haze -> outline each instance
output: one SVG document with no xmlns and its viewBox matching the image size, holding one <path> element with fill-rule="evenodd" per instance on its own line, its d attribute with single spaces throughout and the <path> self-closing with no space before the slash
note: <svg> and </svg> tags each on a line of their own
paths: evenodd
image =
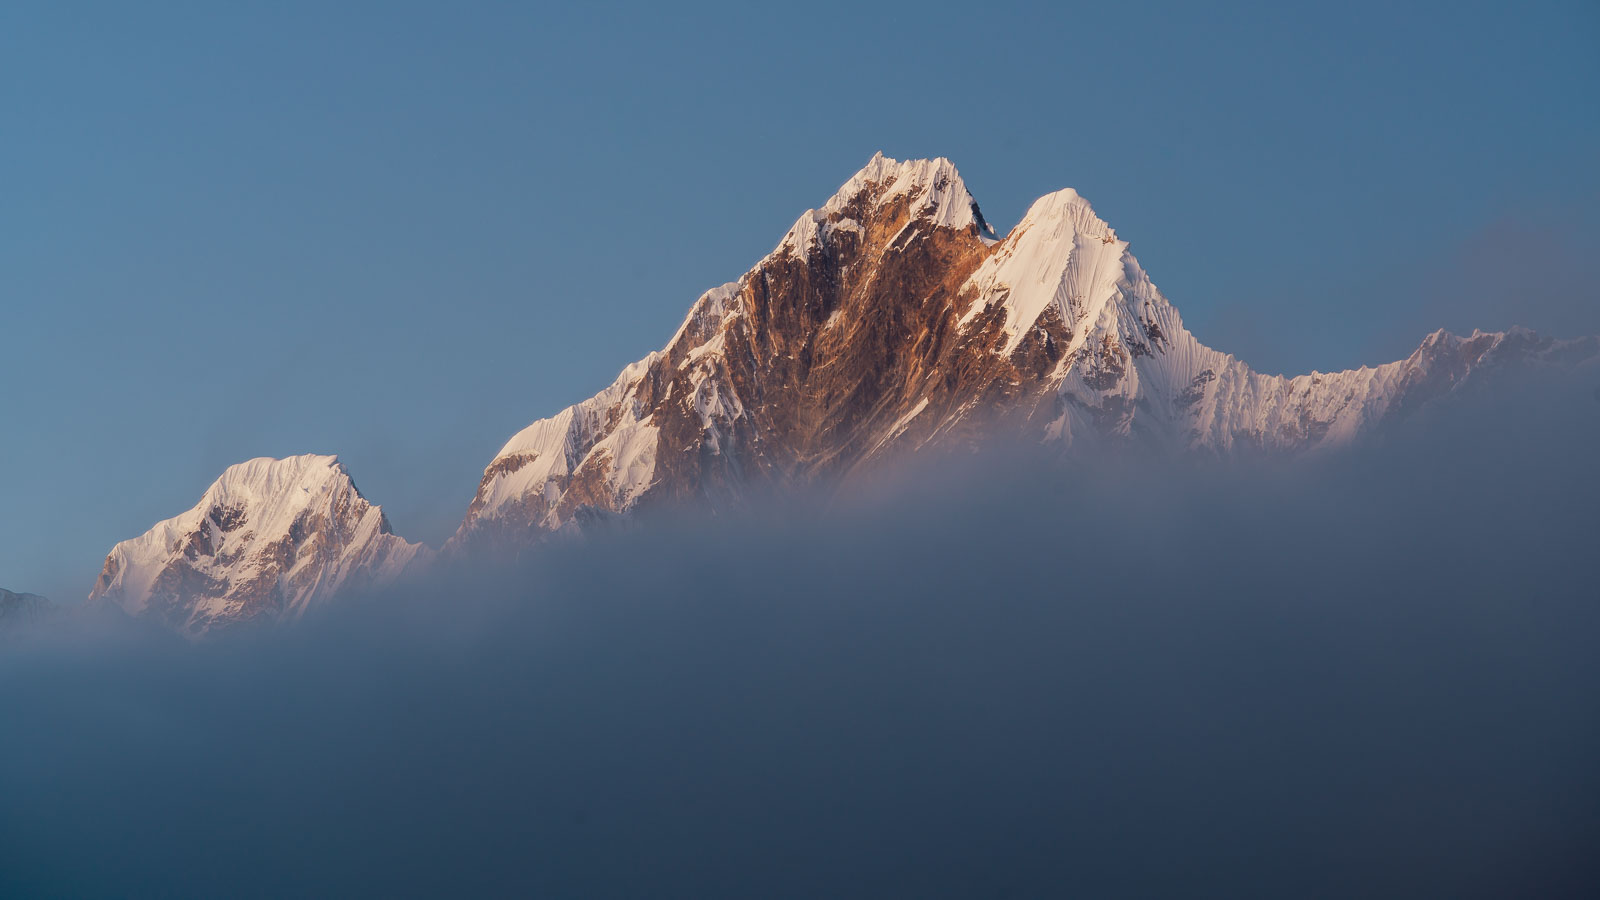
<svg viewBox="0 0 1600 900">
<path fill-rule="evenodd" d="M 932 897 L 1141 896 L 1582 897 L 1594 893 L 1600 721 L 1597 482 L 1589 453 L 1600 427 L 1595 374 L 1456 399 L 1417 429 L 1348 456 L 1295 466 L 1170 466 L 1111 458 L 1068 472 L 1019 452 L 915 469 L 847 503 L 802 500 L 726 520 L 670 515 L 541 554 L 522 569 L 438 572 L 432 581 L 349 604 L 298 627 L 192 646 L 169 634 L 68 632 L 0 652 L 0 892 L 10 896 L 239 896 Z"/>
</svg>

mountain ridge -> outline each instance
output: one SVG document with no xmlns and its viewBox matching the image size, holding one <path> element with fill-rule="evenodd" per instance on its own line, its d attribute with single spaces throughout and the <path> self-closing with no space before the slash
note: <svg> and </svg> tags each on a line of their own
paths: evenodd
<svg viewBox="0 0 1600 900">
<path fill-rule="evenodd" d="M 1019 435 L 1062 443 L 1141 439 L 1188 451 L 1226 454 L 1242 446 L 1291 453 L 1342 446 L 1386 419 L 1462 383 L 1479 364 L 1517 353 L 1529 360 L 1595 356 L 1595 339 L 1555 343 L 1521 330 L 1458 337 L 1437 331 L 1404 360 L 1340 372 L 1269 376 L 1196 340 L 1112 226 L 1073 188 L 1040 196 L 1004 238 L 990 240 L 977 203 L 948 159 L 896 162 L 879 153 L 821 207 L 803 214 L 769 254 L 739 278 L 702 294 L 666 347 L 629 366 L 600 394 L 520 430 L 492 460 L 447 553 L 478 543 L 515 546 L 533 533 L 561 530 L 584 508 L 623 514 L 654 492 L 673 497 L 715 495 L 730 475 L 808 479 L 837 459 L 849 470 L 893 449 L 980 438 L 1000 418 L 1022 419 Z M 751 399 L 774 393 L 825 421 L 786 447 L 748 451 L 781 425 L 750 406 Z M 830 366 L 854 368 L 862 377 L 843 385 L 809 371 Z M 693 397 L 693 413 L 672 407 L 674 389 Z M 684 475 L 685 456 L 698 456 L 704 479 Z M 901 321 L 888 335 L 872 321 L 884 315 Z M 736 465 L 721 457 L 737 444 L 746 450 Z M 850 421 L 826 421 L 841 400 Z M 894 379 L 873 380 L 884 366 L 900 367 Z M 916 359 L 896 359 L 908 347 Z M 845 346 L 828 346 L 842 332 Z"/>
<path fill-rule="evenodd" d="M 997 237 L 953 164 L 945 158 L 899 162 L 878 153 L 820 207 L 803 212 L 769 253 L 738 278 L 700 294 L 665 346 L 632 363 L 598 393 L 515 432 L 488 463 L 461 523 L 441 551 L 453 559 L 518 552 L 548 536 L 660 502 L 736 506 L 754 493 L 803 484 L 844 484 L 905 453 L 979 446 L 996 438 L 1040 443 L 1071 455 L 1084 447 L 1137 443 L 1184 454 L 1319 453 L 1341 448 L 1501 365 L 1574 365 L 1600 357 L 1600 337 L 1558 342 L 1526 331 L 1429 334 L 1406 359 L 1338 372 L 1269 376 L 1195 338 L 1121 238 L 1077 191 L 1067 188 L 1041 196 L 1007 234 Z M 194 509 L 112 549 L 92 599 L 112 599 L 132 615 L 153 614 L 188 634 L 202 634 L 214 623 L 292 620 L 347 586 L 384 583 L 430 558 L 433 551 L 391 535 L 382 512 L 362 499 L 335 457 L 297 457 L 280 483 L 267 475 L 290 461 L 246 462 L 252 515 L 272 522 L 267 534 L 241 547 L 228 543 L 230 507 L 218 501 L 231 468 Z M 304 466 L 337 467 L 343 507 L 300 534 L 279 509 L 303 484 Z M 321 541 L 302 557 L 307 534 Z M 268 560 L 240 570 L 244 557 Z"/>
</svg>

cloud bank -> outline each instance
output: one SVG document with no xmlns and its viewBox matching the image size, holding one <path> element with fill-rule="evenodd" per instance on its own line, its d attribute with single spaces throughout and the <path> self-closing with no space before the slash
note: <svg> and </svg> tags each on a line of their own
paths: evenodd
<svg viewBox="0 0 1600 900">
<path fill-rule="evenodd" d="M 1596 886 L 1600 799 L 1600 599 L 1600 486 L 1591 457 L 1600 433 L 1600 377 L 1586 369 L 1575 378 L 1470 394 L 1351 454 L 1297 464 L 1173 465 L 1123 457 L 1047 467 L 1023 452 L 911 467 L 843 499 L 770 505 L 736 516 L 663 515 L 588 543 L 556 546 L 515 568 L 462 570 L 350 604 L 300 627 L 198 645 L 116 628 L 55 633 L 0 649 L 0 893 L 9 896 L 517 895 L 563 897 L 1582 896 Z"/>
</svg>

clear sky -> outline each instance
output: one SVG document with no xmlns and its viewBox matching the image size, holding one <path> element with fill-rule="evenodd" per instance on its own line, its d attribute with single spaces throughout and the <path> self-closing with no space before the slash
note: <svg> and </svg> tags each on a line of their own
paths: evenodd
<svg viewBox="0 0 1600 900">
<path fill-rule="evenodd" d="M 1330 370 L 1401 357 L 1431 329 L 1528 325 L 1560 336 L 1599 331 L 1600 5 L 1587 3 L 1301 4 L 697 4 L 367 3 L 5 3 L 0 15 L 0 586 L 73 600 L 86 593 L 109 546 L 191 506 L 227 464 L 260 455 L 337 452 L 403 536 L 437 542 L 454 530 L 486 462 L 513 431 L 605 386 L 623 365 L 662 345 L 699 291 L 735 278 L 873 155 L 951 157 L 995 226 L 1004 232 L 1038 195 L 1071 185 L 1115 226 L 1200 339 L 1269 371 Z"/>
</svg>

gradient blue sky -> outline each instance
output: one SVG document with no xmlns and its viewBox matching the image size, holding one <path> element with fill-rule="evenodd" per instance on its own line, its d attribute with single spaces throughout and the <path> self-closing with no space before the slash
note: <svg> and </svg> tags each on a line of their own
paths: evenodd
<svg viewBox="0 0 1600 900">
<path fill-rule="evenodd" d="M 108 546 L 190 506 L 227 464 L 255 456 L 336 451 L 404 536 L 438 542 L 455 527 L 491 454 L 518 428 L 602 388 L 623 365 L 665 342 L 698 292 L 736 277 L 879 149 L 896 157 L 953 158 L 991 221 L 1004 232 L 1039 194 L 1074 186 L 1116 227 L 1201 339 L 1273 372 L 1338 369 L 1403 356 L 1428 330 L 1526 325 L 1561 335 L 1599 331 L 1600 9 L 1594 2 L 1490 4 L 952 4 L 631 5 L 482 3 L 116 4 L 12 2 L 0 7 L 0 426 L 0 586 L 75 600 L 88 590 Z"/>
</svg>

